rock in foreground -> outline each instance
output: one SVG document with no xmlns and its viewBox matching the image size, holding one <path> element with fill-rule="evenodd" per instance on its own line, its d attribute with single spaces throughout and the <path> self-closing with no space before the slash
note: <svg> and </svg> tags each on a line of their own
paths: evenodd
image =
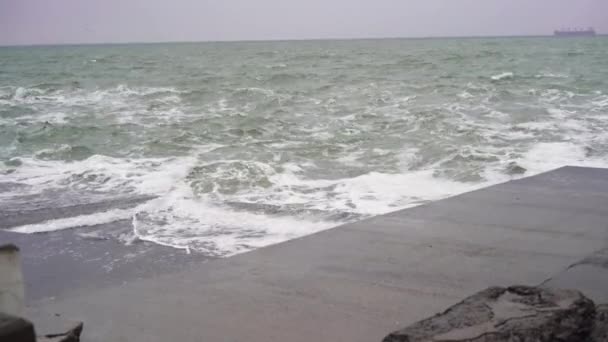
<svg viewBox="0 0 608 342">
<path fill-rule="evenodd" d="M 0 341 L 15 342 L 36 342 L 36 338 L 34 330 L 32 323 L 26 320 L 21 318 L 0 313 Z"/>
<path fill-rule="evenodd" d="M 38 342 L 78 342 L 83 328 L 83 322 L 66 319 L 57 314 L 50 314 L 38 311 L 31 308 L 28 311 L 28 318 L 34 323 Z"/>
<path fill-rule="evenodd" d="M 480 292 L 455 305 L 442 313 L 414 324 L 404 329 L 388 335 L 383 342 L 437 342 L 441 341 L 500 342 L 588 342 L 594 326 L 595 304 L 576 290 L 559 290 L 520 286 L 514 286 L 509 288 L 493 287 Z"/>
<path fill-rule="evenodd" d="M 80 341 L 80 337 L 83 327 L 83 322 L 75 322 L 67 321 L 61 322 L 58 320 L 51 325 L 48 323 L 44 324 L 39 327 L 37 321 L 36 330 L 38 335 L 37 340 L 39 342 L 76 342 Z"/>
<path fill-rule="evenodd" d="M 592 334 L 591 342 L 603 342 L 608 341 L 608 305 L 598 305 L 597 308 L 594 330 Z"/>
</svg>

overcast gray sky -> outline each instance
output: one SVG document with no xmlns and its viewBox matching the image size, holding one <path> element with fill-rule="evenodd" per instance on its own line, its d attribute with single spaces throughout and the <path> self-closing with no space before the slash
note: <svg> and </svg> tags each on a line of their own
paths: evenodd
<svg viewBox="0 0 608 342">
<path fill-rule="evenodd" d="M 526 35 L 549 34 L 556 28 L 571 26 L 594 26 L 599 32 L 608 33 L 608 0 L 170 0 L 0 0 L 0 45 L 119 42 L 289 39 L 380 37 L 468 36 L 477 35 Z"/>
</svg>

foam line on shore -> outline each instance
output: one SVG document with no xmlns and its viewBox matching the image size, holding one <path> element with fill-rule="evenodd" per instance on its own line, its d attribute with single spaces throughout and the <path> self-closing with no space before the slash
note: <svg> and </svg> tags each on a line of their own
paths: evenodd
<svg viewBox="0 0 608 342">
<path fill-rule="evenodd" d="M 114 209 L 102 212 L 98 212 L 90 215 L 83 215 L 65 218 L 50 220 L 39 223 L 19 226 L 8 229 L 10 231 L 20 233 L 42 233 L 65 229 L 83 227 L 109 223 L 121 220 L 130 219 L 133 215 L 134 209 Z"/>
</svg>

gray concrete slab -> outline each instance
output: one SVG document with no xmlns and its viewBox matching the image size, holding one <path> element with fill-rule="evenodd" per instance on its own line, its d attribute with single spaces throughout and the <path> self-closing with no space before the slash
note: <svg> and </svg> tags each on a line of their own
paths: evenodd
<svg viewBox="0 0 608 342">
<path fill-rule="evenodd" d="M 588 297 L 598 304 L 604 304 L 608 303 L 608 248 L 604 248 L 590 255 L 579 262 L 575 263 L 562 272 L 559 273 L 546 280 L 543 285 L 548 287 L 561 288 L 569 288 L 576 289 L 584 293 Z"/>
<path fill-rule="evenodd" d="M 488 286 L 520 284 L 529 285 L 546 284 L 595 252 L 608 247 L 608 170 L 566 167 L 549 173 L 488 188 L 422 206 L 369 219 L 230 258 L 184 266 L 179 272 L 66 294 L 34 303 L 36 309 L 85 321 L 84 340 L 89 341 L 297 341 L 380 341 L 387 333 L 431 315 Z"/>
</svg>

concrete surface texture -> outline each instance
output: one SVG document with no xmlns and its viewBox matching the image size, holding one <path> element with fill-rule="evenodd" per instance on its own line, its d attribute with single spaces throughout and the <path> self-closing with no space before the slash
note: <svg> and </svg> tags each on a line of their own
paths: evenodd
<svg viewBox="0 0 608 342">
<path fill-rule="evenodd" d="M 31 303 L 50 297 L 72 296 L 77 292 L 123 284 L 136 279 L 147 278 L 176 271 L 189 265 L 200 264 L 211 259 L 201 254 L 187 254 L 182 250 L 161 246 L 145 241 L 136 241 L 126 245 L 117 238 L 133 231 L 130 221 L 118 221 L 110 223 L 75 229 L 62 230 L 39 234 L 23 234 L 0 230 L 0 241 L 11 241 L 21 249 L 21 258 L 26 289 L 26 303 Z"/>
<path fill-rule="evenodd" d="M 38 301 L 32 305 L 39 310 L 85 322 L 83 341 L 251 341 L 256 342 L 297 341 L 381 341 L 387 334 L 441 311 L 474 293 L 491 286 L 538 285 L 578 288 L 595 301 L 606 299 L 606 265 L 601 261 L 608 246 L 608 170 L 567 167 L 551 172 L 491 187 L 422 206 L 369 219 L 230 258 L 185 266 L 179 271 L 104 287 L 92 288 Z M 588 276 L 593 285 L 579 280 L 580 272 Z"/>
</svg>

